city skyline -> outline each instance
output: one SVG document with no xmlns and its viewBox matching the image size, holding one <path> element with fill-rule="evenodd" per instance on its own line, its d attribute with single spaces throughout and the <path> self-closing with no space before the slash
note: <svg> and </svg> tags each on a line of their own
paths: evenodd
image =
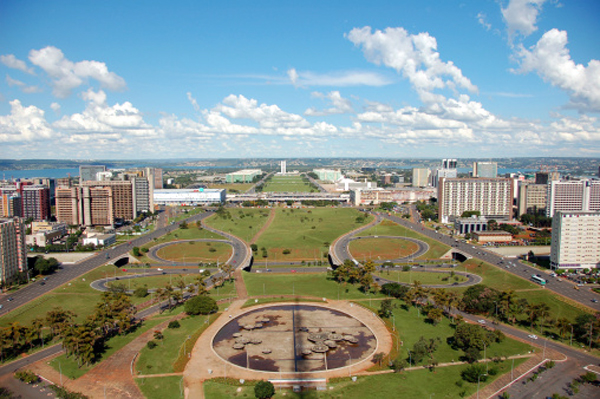
<svg viewBox="0 0 600 399">
<path fill-rule="evenodd" d="M 490 1 L 362 2 L 304 2 L 300 5 L 269 1 L 216 4 L 204 2 L 113 2 L 94 3 L 5 1 L 0 10 L 0 158 L 70 159 L 75 158 L 136 159 L 266 157 L 468 157 L 553 156 L 594 157 L 600 152 L 600 54 L 595 42 L 599 32 L 600 4 L 535 0 Z"/>
</svg>

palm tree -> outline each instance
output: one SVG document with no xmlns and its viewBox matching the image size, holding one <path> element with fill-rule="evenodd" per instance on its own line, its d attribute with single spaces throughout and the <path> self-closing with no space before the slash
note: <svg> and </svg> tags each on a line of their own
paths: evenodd
<svg viewBox="0 0 600 399">
<path fill-rule="evenodd" d="M 571 328 L 571 322 L 567 319 L 563 317 L 563 318 L 558 319 L 556 322 L 556 327 L 558 328 L 561 338 L 565 339 L 564 338 L 564 336 L 568 333 Z"/>
<path fill-rule="evenodd" d="M 37 337 L 37 339 L 41 341 L 43 346 L 43 338 L 42 336 L 44 324 L 44 320 L 40 317 L 37 317 L 32 320 L 32 325 L 31 329 L 36 333 Z"/>
</svg>

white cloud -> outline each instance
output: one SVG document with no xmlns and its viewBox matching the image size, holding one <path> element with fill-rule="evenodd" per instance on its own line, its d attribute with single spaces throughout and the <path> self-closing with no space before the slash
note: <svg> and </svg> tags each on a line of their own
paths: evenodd
<svg viewBox="0 0 600 399">
<path fill-rule="evenodd" d="M 361 71 L 343 71 L 323 74 L 307 71 L 301 71 L 299 72 L 292 68 L 288 72 L 288 76 L 292 84 L 297 87 L 326 86 L 346 87 L 353 86 L 370 86 L 379 87 L 391 84 L 391 80 L 377 73 Z"/>
<path fill-rule="evenodd" d="M 112 139 L 121 137 L 124 135 L 148 138 L 156 136 L 154 127 L 144 122 L 141 112 L 129 102 L 109 106 L 106 101 L 106 95 L 102 90 L 95 92 L 89 88 L 86 92 L 82 93 L 82 97 L 87 103 L 85 110 L 81 113 L 76 113 L 71 115 L 65 116 L 52 125 L 57 129 L 73 132 L 80 135 L 101 133 Z"/>
<path fill-rule="evenodd" d="M 187 92 L 187 97 L 196 112 L 200 112 L 200 108 L 198 104 L 196 99 L 192 96 L 191 92 Z"/>
<path fill-rule="evenodd" d="M 510 40 L 518 33 L 526 37 L 528 36 L 537 30 L 536 24 L 538 15 L 542 7 L 546 0 L 510 0 L 507 7 L 501 9 L 502 14 L 507 27 Z"/>
<path fill-rule="evenodd" d="M 19 87 L 22 92 L 29 94 L 34 93 L 41 92 L 41 89 L 37 86 L 29 86 L 24 83 L 24 82 L 11 78 L 7 73 L 6 77 L 6 81 L 9 87 L 13 87 L 14 86 Z"/>
<path fill-rule="evenodd" d="M 461 70 L 450 61 L 446 62 L 441 61 L 437 48 L 436 39 L 427 33 L 420 33 L 416 35 L 412 35 L 402 28 L 387 28 L 383 31 L 379 30 L 372 32 L 371 27 L 353 28 L 346 36 L 355 45 L 361 47 L 367 60 L 378 65 L 382 64 L 394 69 L 408 79 L 423 101 L 428 102 L 440 101 L 443 97 L 433 94 L 434 90 L 448 88 L 454 90 L 461 87 L 472 92 L 477 92 L 477 87 L 467 78 L 463 75 Z"/>
<path fill-rule="evenodd" d="M 50 108 L 57 114 L 59 114 L 61 110 L 61 105 L 55 102 L 53 102 L 52 104 L 51 102 Z"/>
<path fill-rule="evenodd" d="M 34 74 L 33 68 L 28 68 L 25 62 L 16 58 L 12 53 L 8 55 L 0 55 L 0 62 L 1 62 L 8 67 L 11 68 L 20 70 L 29 74 Z"/>
<path fill-rule="evenodd" d="M 572 60 L 567 47 L 567 32 L 553 29 L 544 34 L 538 42 L 528 50 L 520 46 L 517 54 L 520 64 L 519 73 L 535 72 L 547 82 L 567 92 L 570 96 L 570 105 L 582 111 L 590 110 L 596 112 L 600 111 L 600 61 L 593 59 L 589 61 L 587 67 L 581 64 L 577 64 Z"/>
<path fill-rule="evenodd" d="M 306 110 L 304 114 L 307 116 L 324 116 L 328 115 L 337 114 L 353 113 L 354 111 L 351 101 L 341 97 L 340 91 L 332 91 L 332 92 L 325 94 L 317 92 L 313 92 L 311 95 L 315 98 L 325 99 L 329 101 L 332 106 L 323 110 L 318 110 L 313 107 Z"/>
<path fill-rule="evenodd" d="M 54 95 L 61 98 L 64 98 L 70 95 L 72 90 L 84 84 L 88 79 L 93 79 L 100 83 L 100 87 L 112 90 L 122 90 L 126 88 L 126 84 L 124 79 L 114 73 L 109 71 L 105 63 L 86 60 L 74 63 L 66 58 L 60 49 L 52 46 L 49 46 L 39 50 L 31 50 L 29 54 L 29 60 L 35 65 L 41 68 L 49 75 L 52 80 L 53 90 Z"/>
<path fill-rule="evenodd" d="M 31 142 L 37 140 L 39 145 L 41 140 L 53 137 L 54 133 L 45 119 L 44 111 L 34 106 L 23 107 L 19 100 L 16 99 L 10 102 L 11 108 L 11 114 L 4 116 L 0 116 L 0 142 L 7 143 L 14 143 Z"/>
<path fill-rule="evenodd" d="M 481 12 L 476 15 L 479 24 L 483 26 L 485 29 L 489 31 L 491 28 L 491 24 L 487 22 L 487 17 L 485 13 L 484 13 Z"/>
</svg>

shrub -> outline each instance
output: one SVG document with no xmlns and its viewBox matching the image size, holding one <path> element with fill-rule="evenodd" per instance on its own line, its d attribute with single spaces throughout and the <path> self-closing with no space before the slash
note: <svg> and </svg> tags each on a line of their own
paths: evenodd
<svg viewBox="0 0 600 399">
<path fill-rule="evenodd" d="M 258 399 L 268 399 L 273 397 L 275 393 L 275 391 L 274 387 L 272 383 L 268 381 L 263 381 L 261 380 L 256 384 L 254 389 L 255 397 Z"/>
<path fill-rule="evenodd" d="M 140 256 L 140 248 L 138 247 L 134 247 L 133 246 L 132 251 L 133 256 L 137 257 Z"/>
<path fill-rule="evenodd" d="M 15 373 L 15 378 L 26 383 L 31 384 L 39 381 L 39 377 L 34 373 L 28 370 L 23 370 L 25 371 L 19 371 Z"/>
<path fill-rule="evenodd" d="M 196 296 L 192 298 L 185 303 L 184 308 L 185 312 L 190 315 L 197 315 L 199 314 L 206 315 L 214 313 L 218 310 L 218 306 L 215 300 L 208 296 L 202 295 L 200 296 Z"/>
<path fill-rule="evenodd" d="M 285 249 L 281 252 L 285 255 L 289 254 L 292 252 L 288 249 Z"/>
<path fill-rule="evenodd" d="M 157 345 L 158 344 L 154 341 L 152 340 L 148 342 L 147 345 L 148 348 L 151 349 L 155 348 Z"/>
<path fill-rule="evenodd" d="M 148 294 L 148 289 L 145 287 L 139 287 L 135 289 L 134 294 L 135 297 L 142 298 L 146 297 Z"/>
<path fill-rule="evenodd" d="M 478 381 L 485 382 L 487 379 L 486 369 L 485 365 L 476 363 L 471 365 L 470 365 L 461 372 L 461 376 L 465 381 L 473 383 L 477 383 Z"/>
<path fill-rule="evenodd" d="M 171 329 L 180 328 L 180 324 L 179 321 L 175 320 L 170 322 L 169 321 L 168 328 Z"/>
</svg>

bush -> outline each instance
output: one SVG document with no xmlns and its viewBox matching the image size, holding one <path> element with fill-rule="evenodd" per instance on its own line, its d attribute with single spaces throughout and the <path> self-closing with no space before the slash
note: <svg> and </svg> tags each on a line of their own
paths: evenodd
<svg viewBox="0 0 600 399">
<path fill-rule="evenodd" d="M 148 342 L 147 345 L 148 348 L 151 349 L 155 348 L 157 345 L 158 344 L 154 341 L 152 340 Z"/>
<path fill-rule="evenodd" d="M 288 249 L 285 249 L 281 252 L 285 255 L 289 254 L 292 252 Z"/>
<path fill-rule="evenodd" d="M 263 381 L 261 380 L 256 384 L 254 389 L 255 397 L 258 399 L 268 399 L 273 397 L 275 393 L 275 391 L 274 387 L 272 383 L 268 381 Z"/>
<path fill-rule="evenodd" d="M 134 247 L 133 246 L 132 251 L 133 256 L 137 257 L 140 256 L 140 248 L 138 247 Z"/>
<path fill-rule="evenodd" d="M 200 295 L 192 298 L 185 303 L 184 308 L 185 312 L 190 315 L 197 315 L 199 314 L 206 315 L 217 312 L 218 308 L 216 301 L 212 298 L 204 295 Z"/>
<path fill-rule="evenodd" d="M 485 365 L 476 363 L 471 365 L 466 368 L 461 372 L 461 376 L 465 381 L 473 383 L 477 383 L 478 381 L 485 382 L 487 379 L 486 369 Z"/>
<path fill-rule="evenodd" d="M 145 287 L 139 287 L 135 289 L 134 294 L 135 297 L 142 298 L 146 297 L 148 294 L 148 289 Z"/>
<path fill-rule="evenodd" d="M 176 320 L 169 322 L 168 327 L 170 329 L 180 328 L 180 323 Z"/>
<path fill-rule="evenodd" d="M 28 370 L 23 370 L 25 371 L 19 371 L 15 373 L 15 378 L 23 382 L 30 384 L 35 383 L 39 381 L 39 377 L 34 373 Z"/>
</svg>

